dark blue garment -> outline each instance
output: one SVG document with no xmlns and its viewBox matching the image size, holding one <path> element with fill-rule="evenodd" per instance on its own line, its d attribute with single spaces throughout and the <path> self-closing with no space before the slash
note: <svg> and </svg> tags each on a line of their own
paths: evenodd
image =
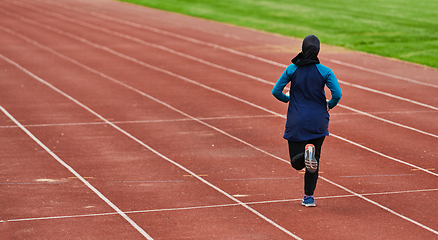
<svg viewBox="0 0 438 240">
<path fill-rule="evenodd" d="M 328 127 L 329 121 L 329 115 L 327 107 L 332 108 L 338 103 L 342 95 L 337 79 L 331 70 L 321 64 L 315 64 L 298 67 L 292 63 L 283 73 L 272 90 L 273 95 L 278 99 L 284 102 L 289 102 L 285 132 L 283 137 L 288 140 L 296 142 L 305 141 L 318 138 L 329 135 Z M 324 88 L 326 84 L 331 91 L 332 98 L 327 104 Z M 289 97 L 282 93 L 283 88 L 290 82 L 291 83 Z"/>
</svg>

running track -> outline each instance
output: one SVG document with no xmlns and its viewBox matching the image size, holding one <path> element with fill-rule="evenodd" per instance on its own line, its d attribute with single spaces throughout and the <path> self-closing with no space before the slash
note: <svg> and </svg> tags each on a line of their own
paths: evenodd
<svg viewBox="0 0 438 240">
<path fill-rule="evenodd" d="M 56 0 L 0 0 L 0 234 L 3 239 L 333 239 L 438 239 L 438 164 L 438 70 L 323 45 L 320 60 L 332 69 L 340 80 L 343 96 L 339 106 L 331 111 L 330 135 L 324 143 L 320 177 L 316 192 L 317 208 L 306 208 L 299 205 L 303 194 L 303 173 L 293 171 L 289 164 L 286 140 L 282 138 L 287 107 L 271 95 L 272 86 L 301 47 L 301 40 L 289 38 L 113 1 Z"/>
</svg>

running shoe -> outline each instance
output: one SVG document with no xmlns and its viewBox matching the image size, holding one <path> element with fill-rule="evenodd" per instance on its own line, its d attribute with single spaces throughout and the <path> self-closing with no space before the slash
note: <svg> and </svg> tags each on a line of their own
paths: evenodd
<svg viewBox="0 0 438 240">
<path fill-rule="evenodd" d="M 315 148 L 313 144 L 307 144 L 305 148 L 305 164 L 306 168 L 310 173 L 314 173 L 317 169 L 318 167 L 318 163 L 315 157 Z"/>
<path fill-rule="evenodd" d="M 302 201 L 302 205 L 308 207 L 314 207 L 316 206 L 315 201 L 313 196 L 307 196 L 307 197 L 305 196 Z"/>
</svg>

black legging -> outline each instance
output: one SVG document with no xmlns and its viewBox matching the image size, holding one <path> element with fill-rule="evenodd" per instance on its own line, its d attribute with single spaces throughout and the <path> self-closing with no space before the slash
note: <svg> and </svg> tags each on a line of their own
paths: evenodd
<svg viewBox="0 0 438 240">
<path fill-rule="evenodd" d="M 304 178 L 304 189 L 305 195 L 313 195 L 315 190 L 318 177 L 319 165 L 319 161 L 321 152 L 321 148 L 325 137 L 326 136 L 319 138 L 301 142 L 296 142 L 288 141 L 290 158 L 292 167 L 297 170 L 301 170 L 305 167 L 304 158 L 305 146 L 308 144 L 313 144 L 315 147 L 315 157 L 318 162 L 318 169 L 314 173 L 310 173 L 310 172 L 306 170 Z"/>
</svg>

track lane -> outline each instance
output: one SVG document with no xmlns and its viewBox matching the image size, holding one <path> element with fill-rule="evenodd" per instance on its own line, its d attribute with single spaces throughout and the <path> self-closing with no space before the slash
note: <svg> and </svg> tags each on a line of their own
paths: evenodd
<svg viewBox="0 0 438 240">
<path fill-rule="evenodd" d="M 46 14 L 57 17 L 60 17 L 60 19 L 68 20 L 70 22 L 75 23 L 86 24 L 81 21 L 73 20 L 73 21 L 64 17 L 62 16 L 64 15 L 50 13 L 46 11 L 42 10 L 39 8 L 37 8 L 33 9 L 44 14 Z M 434 126 L 431 124 L 423 124 L 429 126 Z M 268 81 L 261 79 L 260 79 L 261 81 L 268 82 Z M 137 41 L 141 41 L 143 40 L 137 39 Z M 100 28 L 92 27 L 93 28 L 99 29 Z M 345 107 L 349 109 L 349 107 L 345 106 Z M 86 25 L 84 26 L 88 26 L 90 25 Z M 420 130 L 416 130 L 419 131 L 420 133 Z M 108 30 L 103 30 L 106 31 Z M 25 4 L 24 6 L 26 6 Z M 28 5 L 27 7 L 29 7 Z M 270 72 L 272 72 L 271 70 Z M 341 106 L 342 108 L 342 105 Z"/>
<path fill-rule="evenodd" d="M 55 16 L 61 16 L 58 14 L 49 14 Z M 427 124 L 427 126 L 432 126 L 429 124 Z M 40 9 L 37 11 L 42 11 Z M 62 18 L 60 19 L 64 19 L 66 18 Z M 142 41 L 140 40 L 138 39 L 138 41 Z M 265 81 L 263 79 L 260 80 Z M 265 82 L 267 82 L 266 80 Z M 420 131 L 419 129 L 418 131 Z M 44 11 L 43 12 L 44 14 Z M 341 106 L 342 108 L 342 105 Z"/>
</svg>

